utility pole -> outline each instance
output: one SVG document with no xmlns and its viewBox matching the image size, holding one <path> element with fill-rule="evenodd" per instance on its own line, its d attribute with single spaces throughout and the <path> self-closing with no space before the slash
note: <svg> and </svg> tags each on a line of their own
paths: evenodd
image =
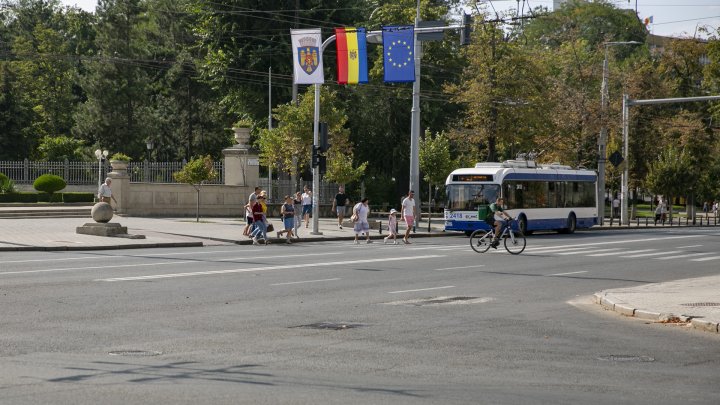
<svg viewBox="0 0 720 405">
<path fill-rule="evenodd" d="M 420 207 L 419 172 L 419 149 L 420 127 L 420 77 L 421 71 L 420 67 L 421 61 L 422 43 L 418 39 L 418 31 L 420 19 L 420 0 L 417 3 L 415 24 L 414 37 L 415 80 L 413 83 L 413 98 L 411 114 L 411 144 L 410 163 L 409 190 L 415 191 L 418 197 L 415 202 L 417 214 L 421 213 Z M 416 224 L 419 224 L 419 217 L 422 215 L 418 215 L 412 228 L 414 229 Z"/>
<path fill-rule="evenodd" d="M 601 97 L 601 127 L 598 139 L 598 167 L 597 200 L 597 213 L 600 225 L 604 225 L 605 195 L 606 152 L 607 138 L 607 128 L 606 124 L 609 95 L 608 88 L 609 67 L 608 56 L 608 50 L 610 46 L 625 45 L 634 45 L 642 43 L 635 41 L 621 41 L 617 42 L 608 42 L 604 43 L 605 49 L 602 74 Z"/>
</svg>

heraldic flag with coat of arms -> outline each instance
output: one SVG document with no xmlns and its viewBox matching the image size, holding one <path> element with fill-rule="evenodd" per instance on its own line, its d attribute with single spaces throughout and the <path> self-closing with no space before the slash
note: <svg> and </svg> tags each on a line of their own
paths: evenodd
<svg viewBox="0 0 720 405">
<path fill-rule="evenodd" d="M 365 28 L 345 27 L 347 28 L 335 28 L 337 57 L 337 78 L 338 84 L 349 84 L 368 83 L 368 74 L 366 44 L 366 32 Z"/>
<path fill-rule="evenodd" d="M 382 26 L 383 46 L 384 78 L 384 82 L 415 82 L 414 46 L 414 26 Z"/>
<path fill-rule="evenodd" d="M 322 49 L 321 28 L 315 29 L 291 29 L 294 73 L 294 83 L 299 84 L 324 84 L 324 79 L 322 57 Z"/>
</svg>

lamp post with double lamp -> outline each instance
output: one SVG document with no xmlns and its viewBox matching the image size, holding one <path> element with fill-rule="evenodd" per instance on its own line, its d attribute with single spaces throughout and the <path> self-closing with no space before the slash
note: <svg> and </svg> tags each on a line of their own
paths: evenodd
<svg viewBox="0 0 720 405">
<path fill-rule="evenodd" d="M 95 155 L 98 160 L 98 190 L 99 190 L 103 182 L 102 177 L 102 165 L 109 153 L 107 150 L 96 149 L 94 153 L 95 153 Z"/>
<path fill-rule="evenodd" d="M 601 127 L 598 142 L 598 174 L 597 197 L 597 207 L 599 222 L 600 226 L 604 224 L 605 202 L 605 183 L 607 132 L 607 128 L 605 124 L 609 97 L 608 86 L 608 78 L 609 74 L 608 61 L 608 50 L 610 46 L 631 45 L 638 45 L 643 43 L 636 41 L 619 41 L 615 42 L 604 42 L 605 50 L 602 75 L 601 96 Z"/>
</svg>

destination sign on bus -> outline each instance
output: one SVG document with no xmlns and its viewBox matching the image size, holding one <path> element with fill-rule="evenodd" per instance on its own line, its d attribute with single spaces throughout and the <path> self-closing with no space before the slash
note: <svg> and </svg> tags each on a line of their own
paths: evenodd
<svg viewBox="0 0 720 405">
<path fill-rule="evenodd" d="M 493 182 L 493 175 L 489 174 L 454 174 L 453 177 L 453 181 L 462 182 Z"/>
</svg>

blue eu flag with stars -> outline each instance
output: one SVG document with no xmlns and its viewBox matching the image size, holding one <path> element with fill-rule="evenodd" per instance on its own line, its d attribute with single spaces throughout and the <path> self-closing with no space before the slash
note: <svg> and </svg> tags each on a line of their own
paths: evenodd
<svg viewBox="0 0 720 405">
<path fill-rule="evenodd" d="M 384 82 L 415 82 L 414 45 L 414 26 L 383 26 L 382 29 L 383 40 Z"/>
</svg>

